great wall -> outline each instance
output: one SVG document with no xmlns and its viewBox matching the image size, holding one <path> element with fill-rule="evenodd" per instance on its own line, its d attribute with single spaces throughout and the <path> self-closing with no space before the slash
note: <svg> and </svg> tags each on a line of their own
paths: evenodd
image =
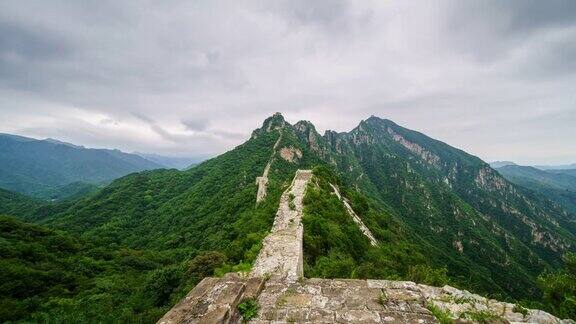
<svg viewBox="0 0 576 324">
<path fill-rule="evenodd" d="M 273 161 L 277 148 L 279 144 L 282 139 L 282 133 L 280 133 L 279 137 L 273 146 L 272 153 L 264 169 L 262 176 L 256 178 L 256 184 L 258 187 L 256 199 L 256 202 L 259 203 L 266 197 L 267 193 L 268 175 L 270 167 Z"/>
<path fill-rule="evenodd" d="M 298 170 L 289 188 L 282 194 L 275 220 L 270 233 L 263 241 L 262 248 L 249 274 L 230 273 L 220 278 L 206 277 L 184 298 L 159 320 L 158 324 L 187 323 L 239 323 L 245 321 L 237 308 L 242 301 L 250 299 L 257 301 L 259 312 L 248 323 L 439 323 L 431 311 L 432 307 L 450 313 L 457 323 L 473 323 L 468 318 L 472 315 L 483 316 L 493 323 L 575 323 L 570 320 L 561 320 L 543 311 L 523 308 L 513 304 L 490 299 L 448 286 L 434 287 L 406 281 L 344 279 L 325 279 L 303 278 L 303 226 L 301 221 L 303 213 L 303 198 L 313 173 L 309 170 Z M 332 186 L 333 192 L 344 205 L 347 211 L 373 246 L 379 243 L 341 195 L 337 187 Z M 268 171 L 281 138 L 274 145 L 273 153 L 262 176 L 257 179 L 258 186 L 257 203 L 265 198 Z"/>
</svg>

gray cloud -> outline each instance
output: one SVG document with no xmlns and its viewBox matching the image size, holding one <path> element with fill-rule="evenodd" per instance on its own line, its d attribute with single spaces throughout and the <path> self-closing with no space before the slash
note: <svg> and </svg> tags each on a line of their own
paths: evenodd
<svg viewBox="0 0 576 324">
<path fill-rule="evenodd" d="M 205 130 L 208 126 L 209 121 L 205 118 L 200 118 L 196 117 L 192 119 L 190 119 L 182 120 L 182 124 L 189 130 L 196 131 L 201 131 Z"/>
<path fill-rule="evenodd" d="M 0 132 L 56 138 L 87 146 L 118 147 L 124 150 L 179 155 L 216 155 L 241 143 L 269 115 L 280 110 L 292 122 L 302 119 L 313 121 L 321 131 L 328 128 L 343 131 L 353 128 L 362 119 L 373 114 L 394 120 L 409 128 L 417 129 L 487 159 L 514 159 L 521 163 L 566 163 L 576 161 L 574 131 L 576 68 L 574 61 L 576 38 L 576 2 L 571 0 L 523 1 L 474 0 L 361 1 L 335 0 L 307 1 L 130 1 L 8 0 L 0 2 L 0 115 Z"/>
<path fill-rule="evenodd" d="M 479 61 L 490 62 L 500 59 L 522 45 L 537 45 L 533 38 L 536 34 L 549 33 L 559 29 L 576 27 L 576 2 L 569 0 L 553 0 L 549 1 L 525 0 L 501 1 L 497 0 L 477 1 L 465 0 L 447 2 L 445 17 L 444 33 L 443 37 L 452 38 L 452 45 L 467 52 Z M 563 41 L 573 42 L 573 35 Z"/>
</svg>

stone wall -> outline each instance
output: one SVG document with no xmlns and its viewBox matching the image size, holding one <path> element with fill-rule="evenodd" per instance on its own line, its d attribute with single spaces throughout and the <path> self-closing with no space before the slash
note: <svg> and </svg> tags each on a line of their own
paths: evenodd
<svg viewBox="0 0 576 324">
<path fill-rule="evenodd" d="M 256 199 L 257 204 L 265 198 L 267 194 L 268 174 L 279 144 L 281 141 L 283 134 L 281 131 L 279 137 L 273 146 L 272 153 L 267 163 L 263 172 L 262 176 L 256 178 L 256 184 L 258 187 Z"/>
<path fill-rule="evenodd" d="M 259 306 L 258 315 L 249 321 L 252 323 L 439 323 L 430 309 L 435 308 L 444 312 L 461 323 L 473 322 L 474 318 L 488 318 L 491 323 L 513 323 L 518 322 L 541 323 L 574 323 L 574 321 L 563 321 L 543 311 L 524 309 L 512 304 L 489 299 L 448 286 L 434 287 L 403 281 L 340 279 L 303 279 L 302 222 L 303 198 L 312 174 L 310 170 L 298 170 L 290 186 L 282 195 L 276 217 L 270 234 L 264 239 L 262 248 L 250 274 L 228 274 L 223 278 L 205 278 L 181 301 L 159 320 L 160 324 L 185 323 L 239 323 L 244 320 L 236 307 L 245 299 L 250 298 L 256 300 Z M 333 187 L 340 199 L 337 188 Z"/>
<path fill-rule="evenodd" d="M 334 193 L 343 204 L 349 215 L 353 220 L 359 227 L 361 231 L 369 240 L 372 246 L 376 246 L 378 243 L 376 239 L 368 228 L 361 219 L 354 211 L 347 200 L 347 199 L 342 197 L 337 187 L 330 183 Z"/>
<path fill-rule="evenodd" d="M 249 321 L 252 323 L 439 323 L 428 307 L 434 305 L 462 323 L 475 323 L 472 318 L 480 316 L 487 319 L 491 323 L 575 323 L 570 320 L 561 320 L 543 311 L 519 308 L 513 304 L 489 299 L 448 286 L 435 287 L 404 281 L 340 279 L 302 279 L 292 282 L 258 278 L 241 278 L 231 275 L 224 278 L 206 278 L 187 296 L 158 322 L 163 324 L 176 323 L 239 323 L 243 320 L 235 308 L 243 298 L 256 298 L 259 305 L 259 315 Z"/>
<path fill-rule="evenodd" d="M 302 202 L 307 184 L 312 176 L 311 170 L 298 170 L 293 179 L 291 186 L 282 194 L 279 206 L 271 232 L 263 241 L 263 246 L 254 264 L 251 275 L 264 277 L 268 276 L 272 276 L 275 280 L 288 281 L 292 282 L 303 276 L 303 250 L 302 248 L 303 228 L 301 221 L 303 208 Z"/>
</svg>

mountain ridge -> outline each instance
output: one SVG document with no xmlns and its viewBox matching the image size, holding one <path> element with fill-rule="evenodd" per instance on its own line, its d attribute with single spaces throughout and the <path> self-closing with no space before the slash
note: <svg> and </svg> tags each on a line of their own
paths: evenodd
<svg viewBox="0 0 576 324">
<path fill-rule="evenodd" d="M 84 182 L 98 185 L 125 175 L 129 173 L 149 169 L 164 168 L 164 166 L 145 159 L 137 155 L 125 153 L 118 150 L 92 149 L 52 139 L 41 140 L 6 134 L 0 134 L 0 187 L 40 198 L 49 199 L 53 196 L 58 196 L 61 189 L 74 182 Z"/>
<path fill-rule="evenodd" d="M 307 277 L 410 280 L 441 286 L 447 283 L 498 299 L 538 301 L 542 292 L 537 278 L 543 273 L 552 272 L 563 265 L 562 254 L 574 251 L 574 216 L 539 194 L 525 191 L 509 182 L 479 158 L 384 119 L 369 118 L 347 133 L 328 131 L 320 136 L 311 122 L 302 121 L 290 125 L 280 113 L 265 120 L 246 142 L 225 153 L 184 171 L 164 169 L 138 172 L 122 177 L 96 193 L 65 204 L 40 208 L 37 212 L 22 218 L 77 235 L 103 248 L 153 251 L 164 263 L 150 273 L 150 281 L 159 282 L 161 294 L 153 305 L 145 306 L 156 314 L 163 313 L 205 276 L 237 271 L 249 271 L 273 223 L 280 199 L 297 169 L 311 169 L 316 172 L 318 189 L 310 192 L 310 197 L 304 200 L 304 273 Z M 330 184 L 337 186 L 354 211 L 380 244 L 373 247 L 332 191 Z M 267 193 L 263 200 L 256 202 L 258 187 L 255 180 L 262 175 L 268 164 Z M 119 312 L 135 312 L 142 307 L 127 299 Z M 189 277 L 187 270 L 197 274 Z"/>
</svg>

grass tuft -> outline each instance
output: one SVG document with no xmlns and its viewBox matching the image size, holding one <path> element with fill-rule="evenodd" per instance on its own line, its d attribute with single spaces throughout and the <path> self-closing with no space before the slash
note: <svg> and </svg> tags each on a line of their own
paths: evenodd
<svg viewBox="0 0 576 324">
<path fill-rule="evenodd" d="M 515 304 L 513 308 L 513 312 L 522 314 L 524 317 L 528 315 L 529 312 L 528 309 L 518 304 Z"/>
<path fill-rule="evenodd" d="M 490 323 L 494 321 L 495 320 L 501 319 L 501 317 L 491 312 L 482 310 L 483 311 L 468 311 L 461 314 L 460 313 L 460 318 L 461 318 L 474 321 L 480 323 Z"/>
<path fill-rule="evenodd" d="M 437 306 L 432 303 L 429 303 L 427 308 L 438 321 L 442 324 L 451 324 L 455 323 L 454 319 L 452 318 L 452 314 L 448 311 L 446 311 Z"/>
</svg>

